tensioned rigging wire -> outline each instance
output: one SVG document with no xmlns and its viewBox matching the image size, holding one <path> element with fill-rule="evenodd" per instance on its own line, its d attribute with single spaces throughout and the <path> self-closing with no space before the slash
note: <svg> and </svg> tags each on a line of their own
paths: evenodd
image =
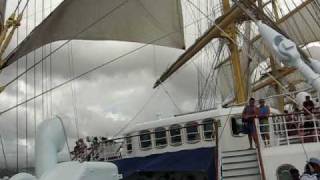
<svg viewBox="0 0 320 180">
<path fill-rule="evenodd" d="M 45 56 L 35 64 L 33 66 L 29 67 L 27 71 L 25 71 L 10 81 L 5 85 L 5 87 L 9 85 L 22 76 L 27 72 L 32 69 L 37 65 L 41 63 L 47 58 L 55 53 L 74 39 L 75 39 L 80 35 L 90 29 L 94 26 L 99 23 L 106 18 L 126 4 L 129 0 L 125 0 L 117 6 L 112 9 L 111 10 L 107 12 L 102 16 L 83 28 L 83 29 L 76 33 L 68 40 L 63 43 L 52 51 L 52 52 Z"/>
<path fill-rule="evenodd" d="M 28 103 L 26 103 L 25 106 L 26 106 L 25 115 L 25 129 L 26 127 L 25 135 L 26 147 L 25 145 L 26 157 L 26 165 L 27 169 L 29 167 L 28 160 L 28 147 L 29 149 L 28 140 Z M 28 73 L 26 73 L 25 82 L 26 80 L 25 84 L 26 88 L 25 86 L 25 99 L 29 98 L 28 97 Z M 28 28 L 29 22 L 27 17 L 26 20 L 26 37 L 28 33 Z M 25 59 L 25 69 L 27 69 L 28 65 L 28 56 L 26 56 Z M 29 11 L 29 6 L 27 5 L 26 11 L 26 15 L 28 15 Z"/>
<path fill-rule="evenodd" d="M 240 8 L 252 19 L 254 19 L 254 17 L 252 17 L 250 13 L 249 14 L 247 9 L 243 9 L 243 6 L 239 4 L 240 3 L 236 0 L 233 0 L 239 8 Z M 287 91 L 286 87 L 283 86 L 271 73 L 267 72 L 267 73 L 280 87 L 286 91 Z M 301 143 L 301 146 L 303 150 L 306 157 L 307 160 L 308 158 L 308 154 L 305 148 L 303 143 Z M 286 96 L 295 103 L 297 104 L 296 100 L 292 97 L 290 96 Z M 262 56 L 261 54 L 260 56 L 260 51 L 256 49 L 254 49 L 258 52 L 259 56 L 263 57 Z M 305 109 L 310 115 L 312 113 L 309 110 Z M 246 38 L 248 37 L 244 37 L 242 38 Z M 253 47 L 254 48 L 255 48 L 254 44 Z"/>
<path fill-rule="evenodd" d="M 240 8 L 254 21 L 256 21 L 255 17 L 253 17 L 251 13 L 241 5 L 240 4 L 238 1 L 234 0 L 232 1 Z M 278 85 L 279 83 L 279 86 L 285 90 L 287 89 L 274 77 L 271 73 L 267 72 L 267 75 L 271 77 Z M 234 42 L 224 30 L 217 25 L 216 26 L 217 28 L 227 36 L 231 39 L 232 43 L 237 43 L 235 42 Z M 301 144 L 301 145 L 303 149 L 307 159 L 308 159 L 308 155 L 303 144 Z M 263 57 L 263 55 L 261 55 L 259 50 L 255 48 L 254 44 L 253 47 L 257 52 L 259 55 L 259 56 Z M 288 98 L 290 98 L 293 102 L 297 103 L 294 99 L 294 98 L 288 96 Z M 249 54 L 248 53 L 249 58 L 251 58 Z M 308 111 L 308 113 L 309 113 L 311 114 L 312 113 Z M 202 11 L 199 9 L 198 9 L 198 10 Z M 245 36 L 244 38 L 246 38 Z"/>
<path fill-rule="evenodd" d="M 49 74 L 50 79 L 50 81 L 49 79 L 50 84 L 49 88 L 51 89 L 52 87 L 52 77 L 53 73 L 52 70 L 53 72 L 52 63 L 52 55 L 50 55 L 49 59 L 50 71 L 50 76 Z M 52 118 L 53 114 L 53 94 L 51 90 L 50 94 L 50 118 Z M 52 52 L 52 43 L 50 43 L 49 48 L 49 53 L 51 54 Z M 52 0 L 50 0 L 50 14 L 52 11 Z"/>
<path fill-rule="evenodd" d="M 128 123 L 124 125 L 118 132 L 113 135 L 113 137 L 117 137 L 119 135 L 133 122 L 137 119 L 138 115 L 140 115 L 140 114 L 149 103 L 153 97 L 156 93 L 156 90 L 149 98 L 139 111 L 138 111 L 132 119 L 127 122 Z M 188 25 L 184 26 L 184 28 L 188 28 L 187 27 L 192 25 L 193 24 L 195 23 L 191 23 Z M 194 67 L 196 67 L 199 72 L 202 73 L 198 68 L 195 64 Z M 205 76 L 203 74 L 202 74 L 203 76 L 204 78 Z M 157 91 L 159 89 L 158 87 Z M 200 20 L 202 19 L 201 17 Z M 185 65 L 184 68 L 186 67 Z M 197 22 L 196 20 L 195 22 Z M 194 63 L 193 61 L 192 63 Z M 1 112 L 0 114 L 1 116 Z"/>
<path fill-rule="evenodd" d="M 120 135 L 130 124 L 136 120 L 138 116 L 142 113 L 146 106 L 150 103 L 152 99 L 157 93 L 159 89 L 159 88 L 155 90 L 153 90 L 155 91 L 151 94 L 147 100 L 137 112 L 133 117 L 132 119 L 127 122 L 124 126 L 120 128 L 121 129 L 112 136 L 115 137 L 116 137 Z"/>
<path fill-rule="evenodd" d="M 19 118 L 18 120 L 19 116 L 18 112 L 19 108 L 20 107 L 16 107 L 16 139 L 17 137 L 16 142 L 16 172 L 19 172 Z M 16 103 L 18 106 L 19 89 L 19 79 L 17 79 L 16 84 Z M 16 42 L 18 46 L 19 40 L 19 26 L 16 32 Z M 19 63 L 17 60 L 16 65 L 16 75 L 20 74 L 19 73 Z M 19 9 L 17 9 L 17 10 L 19 14 Z"/>
<path fill-rule="evenodd" d="M 44 90 L 44 68 L 46 60 L 46 58 L 44 58 L 44 48 L 42 45 L 41 50 L 41 59 L 45 59 L 42 61 L 41 62 L 41 92 L 45 91 Z M 44 105 L 45 101 L 44 96 L 43 94 L 41 97 L 41 101 L 42 117 L 43 121 L 46 117 L 45 116 L 45 103 Z M 42 21 L 43 21 L 45 16 L 44 13 L 44 0 L 42 0 L 42 13 L 41 11 Z"/>
<path fill-rule="evenodd" d="M 80 139 L 80 135 L 79 130 L 80 132 L 79 125 L 78 115 L 77 106 L 77 100 L 76 91 L 74 87 L 74 83 L 76 82 L 71 82 L 70 85 L 72 97 L 72 101 L 74 113 L 74 117 L 76 132 L 77 138 Z M 70 42 L 68 52 L 69 53 L 68 57 L 69 65 L 70 76 L 71 78 L 75 76 L 74 67 L 73 51 L 72 48 L 72 42 Z"/>
<path fill-rule="evenodd" d="M 4 147 L 3 139 L 0 133 L 0 140 L 2 151 L 3 157 L 5 162 L 5 166 L 6 170 L 9 170 L 7 159 Z"/>
<path fill-rule="evenodd" d="M 37 127 L 37 117 L 36 113 L 37 113 L 36 103 L 36 99 L 35 98 L 33 102 L 34 108 L 33 106 L 34 110 L 34 134 L 36 138 L 37 129 L 36 131 Z M 33 76 L 34 80 L 33 83 L 34 89 L 33 96 L 36 96 L 36 89 L 37 91 L 36 82 L 36 67 L 34 67 L 33 70 Z M 37 21 L 36 14 L 37 16 L 36 7 L 37 7 L 36 0 L 34 0 L 34 9 L 35 13 L 34 20 L 34 27 L 36 27 L 36 19 Z M 36 63 L 36 51 L 33 51 L 33 65 L 37 64 Z"/>
<path fill-rule="evenodd" d="M 97 70 L 107 65 L 117 61 L 124 57 L 125 57 L 144 48 L 148 46 L 173 34 L 179 32 L 177 31 L 172 31 L 174 32 L 170 32 L 160 37 L 140 46 L 117 57 L 108 61 L 105 61 L 104 63 L 92 68 L 85 72 L 75 77 L 57 85 L 48 90 L 30 98 L 27 100 L 18 104 L 18 105 L 19 106 L 25 103 L 35 99 L 38 97 L 51 91 L 59 88 L 75 80 L 80 78 Z M 13 106 L 11 107 L 6 109 L 0 112 L 0 116 L 1 115 L 13 109 L 17 106 Z M 193 22 L 189 24 L 184 26 L 184 28 L 187 28 L 197 22 Z M 204 18 L 202 18 L 197 21 L 200 21 Z"/>
<path fill-rule="evenodd" d="M 166 36 L 160 38 L 150 42 L 150 43 L 143 45 L 133 50 L 118 57 L 101 65 L 89 70 L 89 71 L 86 72 L 77 76 L 76 77 L 65 82 L 61 84 L 43 92 L 40 94 L 29 99 L 24 102 L 20 103 L 17 107 L 23 104 L 23 103 L 27 103 L 29 101 L 34 100 L 38 97 L 46 93 L 50 92 L 55 89 L 56 89 L 81 77 L 98 69 L 118 60 L 122 58 L 147 46 L 150 44 L 151 44 L 168 36 L 173 33 L 168 33 Z M 142 112 L 145 106 L 143 106 L 143 107 L 131 121 L 129 121 L 128 125 Z M 12 109 L 13 109 L 13 107 L 1 112 L 0 115 L 1 115 L 6 112 L 7 112 Z M 145 105 L 147 105 L 149 101 L 150 101 L 153 96 L 152 95 Z M 191 25 L 192 24 L 185 26 L 185 28 Z M 124 128 L 120 130 L 123 130 L 127 127 L 124 127 Z M 174 33 L 176 32 L 172 32 Z"/>
<path fill-rule="evenodd" d="M 157 76 L 157 71 L 156 54 L 155 45 L 152 45 L 153 53 L 153 62 L 154 74 L 156 78 Z M 183 112 L 181 110 L 170 94 L 167 90 L 165 86 L 162 87 L 169 98 L 175 107 L 179 112 L 179 113 Z"/>
<path fill-rule="evenodd" d="M 182 110 L 181 109 L 170 94 L 165 85 L 162 85 L 162 87 L 164 91 L 167 95 L 175 107 L 178 111 L 180 113 L 182 113 Z"/>
<path fill-rule="evenodd" d="M 17 12 L 22 1 L 23 0 L 19 0 L 17 5 L 13 12 L 14 13 L 16 13 Z"/>
<path fill-rule="evenodd" d="M 203 67 L 199 67 L 194 64 L 196 63 L 193 63 L 197 70 L 198 74 L 198 109 L 202 109 L 203 103 L 202 101 L 204 92 L 206 91 L 207 82 L 205 82 L 204 86 L 202 83 L 202 79 L 206 79 L 209 78 L 210 74 L 206 78 L 203 73 L 199 73 L 202 72 L 204 70 Z M 209 49 L 211 50 L 213 49 L 215 54 L 218 54 L 219 52 L 213 44 L 214 43 L 210 43 L 204 48 L 207 56 L 206 59 L 211 59 L 210 58 Z M 187 11 L 188 10 L 192 12 L 188 14 L 190 14 L 194 17 L 191 18 L 195 19 L 197 18 L 193 9 L 190 5 L 189 3 L 185 3 L 188 5 Z M 198 34 L 198 38 L 202 33 L 201 32 L 201 29 L 200 22 L 197 27 Z M 207 17 L 211 16 L 210 15 L 210 13 L 208 13 L 204 15 Z M 214 60 L 211 66 L 215 66 L 214 63 L 215 62 Z M 210 21 L 209 19 L 207 24 L 210 25 Z M 200 2 L 201 1 L 198 1 L 198 5 Z M 200 14 L 199 12 L 199 18 L 200 16 L 201 12 Z M 202 91 L 201 88 L 201 87 L 203 87 Z M 207 65 L 204 66 L 207 67 Z M 208 61 L 209 64 L 209 60 Z M 201 63 L 200 65 L 202 65 Z M 201 77 L 202 75 L 202 78 Z"/>
<path fill-rule="evenodd" d="M 199 7 L 189 0 L 187 0 L 187 2 L 197 9 L 199 12 L 209 20 L 212 21 L 213 24 L 215 24 L 214 20 L 210 19 Z M 220 31 L 225 33 L 226 34 L 218 25 L 216 25 Z M 229 35 L 228 36 L 229 38 Z"/>
</svg>

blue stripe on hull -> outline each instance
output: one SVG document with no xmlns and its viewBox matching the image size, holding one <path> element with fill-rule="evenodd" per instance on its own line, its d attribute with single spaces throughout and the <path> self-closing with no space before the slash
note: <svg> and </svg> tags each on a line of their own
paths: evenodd
<svg viewBox="0 0 320 180">
<path fill-rule="evenodd" d="M 201 172 L 206 174 L 209 180 L 215 180 L 215 167 L 214 152 L 215 148 L 202 148 L 190 150 L 184 150 L 176 152 L 169 152 L 161 154 L 157 154 L 144 157 L 129 158 L 115 161 L 113 162 L 119 167 L 119 172 L 123 175 L 124 179 L 129 179 L 129 177 L 137 173 L 146 172 L 146 173 L 151 172 L 157 173 L 166 172 L 177 172 L 184 173 Z"/>
</svg>

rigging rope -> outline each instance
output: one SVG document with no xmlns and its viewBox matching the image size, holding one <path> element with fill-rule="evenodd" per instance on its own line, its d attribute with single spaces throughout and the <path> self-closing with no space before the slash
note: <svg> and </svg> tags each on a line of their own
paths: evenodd
<svg viewBox="0 0 320 180">
<path fill-rule="evenodd" d="M 18 113 L 19 107 L 17 106 L 16 109 L 16 139 L 17 137 L 16 142 L 16 172 L 19 172 L 19 118 L 18 120 L 19 116 Z M 17 104 L 18 105 L 19 85 L 19 79 L 17 79 L 16 84 L 16 106 Z M 19 63 L 17 60 L 16 65 L 16 75 L 20 74 L 19 73 Z M 18 45 L 19 41 L 19 31 L 17 31 L 16 36 L 16 42 Z"/>
<path fill-rule="evenodd" d="M 242 6 L 238 1 L 234 0 L 232 1 L 247 14 L 252 20 L 256 22 L 257 21 L 255 17 L 253 17 L 253 14 Z M 286 92 L 287 92 L 286 86 L 285 88 L 282 84 L 282 83 L 277 80 L 271 73 L 267 72 L 267 75 L 275 81 L 279 86 L 280 87 Z M 220 27 L 216 24 L 215 24 L 218 29 L 223 33 L 224 33 L 225 36 L 229 37 L 229 38 L 231 42 L 236 44 L 238 42 L 236 42 Z M 253 47 L 260 57 L 258 60 L 265 59 L 267 59 L 260 53 L 259 49 L 257 49 L 253 44 Z M 306 157 L 307 159 L 308 157 L 305 148 L 303 144 L 301 144 L 302 147 L 305 153 Z M 293 98 L 289 96 L 287 97 L 293 102 L 297 104 L 297 103 L 294 98 Z M 251 55 L 247 54 L 248 57 L 252 59 Z M 200 9 L 196 7 L 196 8 L 204 14 Z M 307 110 L 307 111 L 310 115 L 312 113 Z M 261 62 L 259 65 L 263 70 L 263 67 L 261 67 Z M 240 35 L 241 34 L 243 36 L 240 31 L 238 31 Z M 248 37 L 244 37 L 242 38 L 246 38 Z M 194 5 L 193 2 L 192 4 Z M 250 42 L 250 39 L 249 40 Z"/>
<path fill-rule="evenodd" d="M 50 71 L 50 76 L 49 74 L 50 80 L 50 84 L 49 88 L 51 89 L 52 87 L 52 74 L 53 76 L 52 70 L 53 72 L 52 63 L 52 55 L 50 55 L 49 59 Z M 53 117 L 53 94 L 51 90 L 50 94 L 50 117 Z M 51 54 L 52 52 L 52 43 L 50 43 L 49 48 L 49 53 Z M 50 0 L 50 12 L 52 12 L 52 0 Z"/>
<path fill-rule="evenodd" d="M 36 100 L 35 98 L 33 102 L 34 108 L 33 106 L 34 110 L 34 134 L 36 138 L 37 130 L 37 111 L 36 104 Z M 34 86 L 34 90 L 33 95 L 36 96 L 37 85 L 36 82 L 36 68 L 33 68 L 33 76 L 34 80 L 33 84 Z M 36 27 L 36 20 L 37 20 L 36 16 L 37 14 L 36 9 L 37 5 L 36 0 L 34 0 L 34 9 L 35 13 L 34 20 L 34 27 Z M 33 65 L 37 64 L 36 63 L 36 51 L 33 51 Z"/>
<path fill-rule="evenodd" d="M 267 75 L 275 81 L 279 86 L 280 87 L 286 92 L 289 92 L 286 87 L 282 85 L 282 83 L 277 80 L 270 72 L 267 72 Z M 306 159 L 308 159 L 308 153 L 307 153 L 303 143 L 301 143 L 301 146 L 306 156 Z M 258 61 L 262 57 L 264 56 L 262 55 L 261 55 L 259 50 L 253 45 L 253 48 L 257 51 L 259 56 L 261 57 L 259 59 L 258 57 Z M 294 98 L 290 96 L 287 96 L 290 100 L 296 104 L 298 104 Z M 242 9 L 242 7 L 240 6 L 238 1 L 234 0 L 233 0 L 236 4 L 237 5 Z M 250 16 L 252 15 L 248 13 L 248 10 L 244 10 L 245 13 L 249 16 Z M 307 112 L 308 113 L 311 115 L 311 112 L 308 110 L 304 108 Z M 249 41 L 251 40 L 246 38 L 248 37 L 242 37 L 245 38 Z M 240 33 L 242 32 L 238 33 L 241 34 L 242 36 L 244 35 Z M 232 39 L 233 43 L 236 43 L 233 41 Z M 261 62 L 259 65 L 261 66 Z"/>
<path fill-rule="evenodd" d="M 76 33 L 68 40 L 63 43 L 55 49 L 50 53 L 42 58 L 37 63 L 30 67 L 29 67 L 27 71 L 25 71 L 7 83 L 5 86 L 6 87 L 22 76 L 26 73 L 32 69 L 37 65 L 41 63 L 47 58 L 55 53 L 66 45 L 74 39 L 75 39 L 80 35 L 90 29 L 97 24 L 109 16 L 117 10 L 119 9 L 126 4 L 129 0 L 125 0 L 127 1 L 124 1 L 117 6 L 112 9 L 105 14 L 88 25 L 86 26 L 81 30 L 77 33 Z"/>
<path fill-rule="evenodd" d="M 7 159 L 4 147 L 3 139 L 1 135 L 0 136 L 0 141 L 2 149 L 3 156 L 5 163 L 5 167 L 8 171 L 9 169 Z"/>
<path fill-rule="evenodd" d="M 97 70 L 110 64 L 124 59 L 121 59 L 146 47 L 150 45 L 150 44 L 154 44 L 154 43 L 163 39 L 166 38 L 174 33 L 176 33 L 179 31 L 173 31 L 163 36 L 153 40 L 134 49 L 115 58 L 108 61 L 105 61 L 104 63 L 94 67 L 83 73 L 76 76 L 71 79 L 68 80 L 53 87 L 52 88 L 45 91 L 28 99 L 27 100 L 20 103 L 19 104 L 6 109 L 0 112 L 0 116 L 1 115 L 15 108 L 16 107 L 35 99 L 41 96 L 42 95 L 59 88 L 73 81 L 91 73 Z M 193 22 L 189 24 L 184 26 L 184 28 L 187 28 L 197 22 Z M 200 21 L 204 18 L 202 18 L 197 21 Z M 14 81 L 10 81 L 10 85 L 12 82 Z M 37 62 L 39 63 L 41 60 Z"/>
<path fill-rule="evenodd" d="M 41 50 L 41 59 L 45 59 L 42 61 L 41 62 L 41 91 L 43 94 L 44 90 L 44 68 L 46 60 L 46 58 L 44 58 L 44 48 L 42 45 Z M 44 103 L 45 103 L 44 95 L 42 95 L 41 97 L 41 101 L 42 105 L 41 103 L 42 113 L 42 119 L 43 121 L 46 117 L 45 116 L 45 107 Z M 42 0 L 42 10 L 41 14 L 42 18 L 42 22 L 44 19 L 44 0 Z"/>
<path fill-rule="evenodd" d="M 127 124 L 126 124 L 121 128 L 119 128 L 121 129 L 112 136 L 115 137 L 116 137 L 120 135 L 130 124 L 136 120 L 138 116 L 142 113 L 146 106 L 150 103 L 152 99 L 156 94 L 158 92 L 159 88 L 155 90 L 154 90 L 152 94 L 151 94 L 147 100 L 137 112 L 133 117 L 132 119 L 127 122 Z"/>
<path fill-rule="evenodd" d="M 28 161 L 29 160 L 28 153 L 28 146 L 29 148 L 28 143 L 28 103 L 26 103 L 25 106 L 26 106 L 25 115 L 25 127 L 26 129 L 25 134 L 26 148 L 25 146 L 26 156 L 26 168 L 30 167 L 29 166 Z M 25 82 L 25 99 L 29 98 L 28 97 L 28 73 L 26 73 Z M 26 20 L 26 37 L 28 33 L 28 28 L 29 22 L 27 17 Z M 28 67 L 28 56 L 26 56 L 25 59 L 25 71 Z M 28 15 L 29 11 L 29 6 L 27 6 L 26 11 L 26 15 Z"/>
<path fill-rule="evenodd" d="M 74 117 L 76 132 L 77 138 L 80 139 L 79 126 L 78 114 L 77 107 L 77 102 L 76 91 L 74 87 L 74 83 L 76 82 L 71 82 L 70 85 L 72 97 L 73 107 L 74 113 Z M 75 76 L 74 67 L 73 57 L 72 42 L 69 45 L 68 53 L 69 53 L 68 59 L 69 61 L 69 66 L 70 76 L 71 78 Z"/>
</svg>

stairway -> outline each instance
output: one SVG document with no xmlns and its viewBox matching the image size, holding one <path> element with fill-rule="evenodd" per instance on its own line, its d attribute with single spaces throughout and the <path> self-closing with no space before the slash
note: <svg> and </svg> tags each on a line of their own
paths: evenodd
<svg viewBox="0 0 320 180">
<path fill-rule="evenodd" d="M 260 180 L 260 174 L 258 162 L 257 157 L 256 150 L 236 150 L 232 151 L 226 151 L 222 153 L 222 178 L 225 180 Z"/>
</svg>

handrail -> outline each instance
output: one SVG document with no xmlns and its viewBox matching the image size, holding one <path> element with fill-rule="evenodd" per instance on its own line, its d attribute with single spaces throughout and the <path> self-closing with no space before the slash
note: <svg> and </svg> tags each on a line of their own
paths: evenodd
<svg viewBox="0 0 320 180">
<path fill-rule="evenodd" d="M 218 130 L 219 126 L 219 122 L 215 120 L 213 124 L 214 124 L 214 129 L 215 135 L 216 145 L 214 153 L 215 170 L 216 175 L 216 179 L 219 180 L 221 179 L 221 170 L 222 172 L 221 165 L 221 157 L 220 152 L 221 154 L 219 147 L 220 149 L 219 132 Z"/>
<path fill-rule="evenodd" d="M 266 180 L 265 169 L 264 170 L 264 165 L 261 152 L 260 137 L 258 135 L 260 131 L 260 128 L 256 128 L 259 127 L 259 122 L 257 118 L 256 118 L 254 122 L 254 127 L 257 133 L 254 134 L 255 137 L 253 137 L 257 140 L 255 140 L 258 157 L 258 162 L 262 180 Z"/>
<path fill-rule="evenodd" d="M 305 115 L 300 113 L 298 114 L 289 114 L 278 116 L 277 117 L 273 116 L 269 119 L 272 121 L 267 124 L 261 124 L 257 127 L 269 126 L 270 132 L 261 132 L 257 131 L 258 137 L 265 134 L 270 134 L 270 141 L 277 144 L 270 144 L 270 147 L 280 145 L 287 145 L 300 143 L 311 142 L 319 142 L 320 124 L 320 118 L 319 114 Z"/>
</svg>

